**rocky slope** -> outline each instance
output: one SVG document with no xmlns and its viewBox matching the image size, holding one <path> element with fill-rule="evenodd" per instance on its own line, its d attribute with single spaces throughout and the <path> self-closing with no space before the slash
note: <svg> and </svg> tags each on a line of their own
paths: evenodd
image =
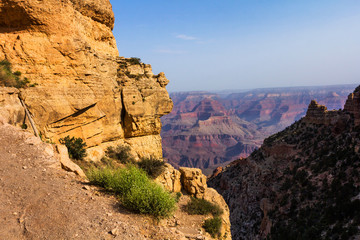
<svg viewBox="0 0 360 240">
<path fill-rule="evenodd" d="M 134 59 L 120 59 L 112 31 L 115 20 L 109 0 L 65 0 L 60 2 L 56 0 L 41 1 L 31 0 L 7 0 L 0 2 L 0 60 L 6 59 L 11 62 L 14 71 L 18 71 L 38 86 L 20 91 L 19 97 L 24 101 L 32 116 L 38 130 L 44 139 L 55 142 L 60 138 L 68 135 L 83 138 L 88 146 L 89 158 L 95 160 L 100 158 L 108 145 L 127 144 L 141 157 L 152 155 L 162 158 L 160 131 L 161 127 L 160 117 L 172 110 L 172 103 L 165 88 L 168 82 L 163 73 L 154 76 L 150 65 L 140 63 Z M 12 118 L 7 121 L 20 125 L 24 120 L 20 113 L 13 114 L 15 110 L 10 110 Z M 14 119 L 15 114 L 21 117 Z M 2 95 L 3 99 L 9 97 Z"/>
<path fill-rule="evenodd" d="M 181 240 L 194 239 L 213 239 L 201 227 L 205 218 L 210 216 L 189 215 L 182 210 L 190 199 L 189 195 L 184 194 L 180 199 L 176 211 L 172 217 L 158 222 L 154 219 L 147 216 L 133 213 L 123 208 L 116 197 L 105 193 L 101 189 L 88 185 L 87 181 L 71 172 L 65 172 L 61 167 L 69 169 L 69 162 L 65 163 L 62 158 L 68 155 L 63 156 L 56 151 L 55 145 L 43 142 L 32 134 L 8 124 L 4 124 L 0 116 L 0 215 L 0 239 L 16 240 L 23 239 L 119 239 L 123 240 L 132 239 L 142 240 L 147 239 L 161 240 L 166 239 L 177 239 Z M 225 212 L 222 216 L 223 224 L 223 234 L 228 232 L 226 240 L 231 240 L 230 232 L 229 211 L 222 197 L 213 189 L 207 188 L 205 179 L 201 186 L 206 200 L 220 204 Z M 196 176 L 191 176 L 192 169 L 184 169 L 189 176 L 187 186 L 200 188 L 195 180 Z M 200 176 L 204 176 L 197 170 Z"/>
<path fill-rule="evenodd" d="M 168 159 L 173 165 L 197 167 L 204 169 L 223 165 L 230 161 L 247 156 L 256 148 L 260 146 L 264 138 L 288 126 L 305 115 L 307 106 L 311 99 L 316 99 L 319 103 L 328 105 L 330 109 L 340 109 L 344 104 L 347 96 L 355 86 L 349 85 L 344 86 L 329 86 L 306 88 L 259 89 L 237 93 L 225 93 L 189 92 L 171 94 L 174 104 L 174 109 L 170 114 L 162 117 L 163 127 L 162 132 L 164 157 Z"/>
<path fill-rule="evenodd" d="M 231 213 L 232 232 L 234 239 L 297 239 L 359 239 L 360 213 L 360 151 L 360 137 L 359 133 L 360 125 L 360 86 L 347 99 L 344 110 L 329 110 L 315 101 L 311 101 L 305 117 L 278 133 L 266 139 L 260 149 L 254 152 L 246 159 L 239 160 L 226 167 L 209 181 L 209 185 L 215 188 L 222 194 L 229 206 Z"/>
</svg>

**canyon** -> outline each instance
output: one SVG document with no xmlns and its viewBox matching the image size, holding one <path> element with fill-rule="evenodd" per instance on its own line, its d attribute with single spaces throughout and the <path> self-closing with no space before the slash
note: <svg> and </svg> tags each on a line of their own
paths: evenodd
<svg viewBox="0 0 360 240">
<path fill-rule="evenodd" d="M 207 92 L 188 92 L 174 93 L 170 95 L 174 103 L 173 112 L 161 118 L 163 124 L 161 133 L 164 156 L 174 166 L 184 166 L 201 168 L 208 174 L 217 167 L 226 165 L 232 161 L 249 156 L 254 150 L 260 147 L 264 139 L 272 134 L 282 130 L 304 116 L 308 105 L 312 99 L 316 99 L 320 104 L 327 105 L 329 109 L 339 109 L 344 105 L 348 95 L 354 89 L 356 85 L 340 85 L 336 86 L 302 87 L 248 90 L 240 92 L 233 91 L 213 93 Z"/>
<path fill-rule="evenodd" d="M 360 220 L 360 152 L 360 88 L 352 85 L 266 89 L 220 92 L 189 92 L 168 94 L 166 87 L 169 82 L 164 73 L 154 74 L 151 65 L 142 63 L 140 59 L 120 57 L 113 34 L 114 16 L 110 2 L 106 0 L 47 0 L 5 0 L 0 2 L 0 61 L 6 59 L 11 65 L 13 71 L 29 79 L 33 86 L 19 89 L 0 86 L 0 204 L 1 222 L 0 237 L 6 239 L 55 239 L 59 238 L 82 239 L 212 239 L 202 228 L 206 216 L 194 216 L 183 212 L 185 205 L 192 197 L 203 198 L 219 205 L 223 211 L 221 234 L 224 239 L 358 239 Z M 123 208 L 116 197 L 105 193 L 103 189 L 89 185 L 82 170 L 69 159 L 64 146 L 59 145 L 59 140 L 67 136 L 81 138 L 87 145 L 87 162 L 99 162 L 109 146 L 128 146 L 135 159 L 146 158 L 167 159 L 166 169 L 155 181 L 171 191 L 181 193 L 177 209 L 172 217 L 158 222 L 148 216 L 135 214 Z M 208 181 L 205 175 L 217 168 Z"/>
</svg>

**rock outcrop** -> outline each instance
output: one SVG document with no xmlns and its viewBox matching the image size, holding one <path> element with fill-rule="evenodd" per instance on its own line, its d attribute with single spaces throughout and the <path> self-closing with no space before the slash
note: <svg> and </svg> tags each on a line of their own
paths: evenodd
<svg viewBox="0 0 360 240">
<path fill-rule="evenodd" d="M 67 171 L 72 172 L 80 176 L 81 177 L 86 178 L 86 176 L 82 169 L 76 164 L 72 161 L 70 160 L 68 150 L 66 146 L 61 144 L 56 144 L 55 147 L 56 151 L 58 154 L 60 163 L 62 168 Z"/>
<path fill-rule="evenodd" d="M 6 88 L 0 87 L 0 115 L 3 119 L 7 123 L 20 127 L 22 127 L 25 122 L 25 111 L 18 98 L 19 90 L 15 88 Z"/>
<path fill-rule="evenodd" d="M 38 86 L 22 90 L 20 96 L 28 108 L 37 127 L 44 139 L 56 142 L 67 135 L 84 138 L 88 146 L 88 157 L 93 160 L 100 159 L 106 146 L 124 143 L 130 144 L 140 157 L 153 155 L 158 158 L 162 157 L 160 132 L 161 126 L 159 118 L 172 110 L 172 103 L 165 88 L 168 81 L 163 73 L 157 75 L 153 74 L 150 65 L 141 63 L 135 59 L 120 58 L 112 31 L 114 20 L 111 4 L 108 0 L 83 0 L 79 1 L 65 0 L 60 2 L 55 0 L 44 1 L 26 0 L 8 0 L 0 2 L 0 60 L 5 59 L 10 61 L 15 71 L 19 71 L 33 83 Z M 8 121 L 19 125 L 24 120 L 20 116 L 19 119 L 9 119 Z"/>
<path fill-rule="evenodd" d="M 204 198 L 204 195 L 207 188 L 206 180 L 207 180 L 206 176 L 202 174 L 201 170 L 200 169 L 192 168 L 181 167 L 179 170 L 181 174 L 181 182 L 183 186 L 185 191 L 186 191 L 191 195 L 197 198 Z"/>
<path fill-rule="evenodd" d="M 349 95 L 345 105 L 344 107 L 344 111 L 348 112 L 354 116 L 355 120 L 355 124 L 356 126 L 360 125 L 360 86 L 356 88 L 354 92 Z"/>
<path fill-rule="evenodd" d="M 204 199 L 212 203 L 217 205 L 221 208 L 223 212 L 220 217 L 222 221 L 222 225 L 220 233 L 224 240 L 228 240 L 232 239 L 231 235 L 230 226 L 230 213 L 229 208 L 222 196 L 213 188 L 208 188 L 206 183 L 207 177 L 203 175 L 200 169 L 191 168 L 187 168 L 183 167 L 178 170 L 174 169 L 171 165 L 167 163 L 164 170 L 162 174 L 155 179 L 155 181 L 171 192 L 181 192 L 185 193 L 191 197 Z"/>
<path fill-rule="evenodd" d="M 155 183 L 156 182 L 162 185 L 166 189 L 171 192 L 181 192 L 182 188 L 181 183 L 181 173 L 177 170 L 171 165 L 167 163 L 166 162 L 164 171 L 155 179 Z"/>
<path fill-rule="evenodd" d="M 232 239 L 231 234 L 230 211 L 227 204 L 224 199 L 215 189 L 211 188 L 207 188 L 204 195 L 204 199 L 210 202 L 218 205 L 223 211 L 223 212 L 220 217 L 222 221 L 222 224 L 220 232 L 223 237 L 224 240 L 227 240 Z"/>
<path fill-rule="evenodd" d="M 322 105 L 320 105 L 314 100 L 313 99 L 309 105 L 306 115 L 304 119 L 305 122 L 315 124 L 334 125 L 338 123 L 339 123 L 340 119 L 343 118 L 349 118 L 349 116 L 347 116 L 343 115 L 341 111 L 334 110 L 330 111 L 328 111 L 326 106 Z"/>
</svg>

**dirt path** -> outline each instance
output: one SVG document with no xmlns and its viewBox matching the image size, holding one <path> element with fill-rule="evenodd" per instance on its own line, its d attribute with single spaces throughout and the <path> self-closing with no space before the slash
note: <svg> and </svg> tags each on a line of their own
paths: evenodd
<svg viewBox="0 0 360 240">
<path fill-rule="evenodd" d="M 201 233 L 201 224 L 204 218 L 197 216 L 188 216 L 178 209 L 174 217 L 163 221 L 159 224 L 149 217 L 131 213 L 120 207 L 115 197 L 100 192 L 98 188 L 89 185 L 73 173 L 69 173 L 61 169 L 52 146 L 42 142 L 31 134 L 9 125 L 4 125 L 0 122 L 0 239 L 12 240 L 33 239 L 130 239 L 134 240 L 155 239 L 209 239 Z M 180 202 L 184 205 L 189 197 L 183 196 Z"/>
<path fill-rule="evenodd" d="M 168 235 L 165 230 L 158 226 L 154 226 L 149 218 L 129 213 L 119 207 L 115 198 L 111 196 L 103 196 L 93 187 L 88 186 L 82 182 L 74 174 L 59 170 L 58 163 L 53 154 L 51 145 L 45 144 L 28 134 L 8 125 L 2 125 L 0 131 L 0 239 L 140 239 L 160 239 L 165 236 L 156 235 Z"/>
</svg>

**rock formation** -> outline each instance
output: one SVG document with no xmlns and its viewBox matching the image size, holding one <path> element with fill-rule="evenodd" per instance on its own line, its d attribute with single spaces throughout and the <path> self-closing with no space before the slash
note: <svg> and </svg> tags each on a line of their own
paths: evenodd
<svg viewBox="0 0 360 240">
<path fill-rule="evenodd" d="M 181 173 L 177 170 L 171 165 L 167 163 L 166 162 L 164 171 L 155 179 L 155 183 L 156 182 L 162 185 L 166 189 L 171 192 L 176 192 L 174 193 L 181 192 L 182 188 L 181 181 Z"/>
<path fill-rule="evenodd" d="M 304 121 L 308 122 L 309 123 L 315 124 L 334 125 L 339 123 L 340 122 L 340 118 L 349 118 L 349 116 L 348 115 L 344 115 L 339 111 L 335 110 L 329 111 L 327 110 L 326 106 L 320 105 L 314 100 L 313 99 L 309 105 Z"/>
<path fill-rule="evenodd" d="M 311 101 L 306 116 L 284 130 L 265 139 L 263 145 L 246 159 L 239 160 L 223 168 L 221 173 L 217 172 L 208 182 L 209 187 L 213 187 L 222 194 L 230 209 L 231 229 L 234 239 L 358 239 L 360 235 L 358 227 L 360 223 L 358 216 L 360 212 L 359 188 L 360 154 L 359 116 L 358 100 L 358 88 L 350 94 L 343 110 L 329 111 L 315 101 Z"/>
<path fill-rule="evenodd" d="M 201 170 L 200 169 L 190 168 L 181 167 L 179 170 L 181 174 L 181 182 L 185 190 L 191 195 L 197 198 L 203 198 L 206 190 L 207 188 L 206 180 L 206 176 L 202 174 Z"/>
<path fill-rule="evenodd" d="M 354 92 L 349 95 L 345 105 L 344 107 L 344 111 L 348 112 L 353 115 L 353 116 L 355 119 L 355 125 L 360 125 L 360 87 L 357 87 Z"/>
<path fill-rule="evenodd" d="M 7 123 L 20 127 L 25 123 L 25 112 L 18 98 L 19 90 L 15 88 L 6 88 L 0 87 L 0 116 L 4 119 L 6 119 Z"/>
<path fill-rule="evenodd" d="M 33 117 L 35 123 L 43 138 L 56 142 L 61 138 L 68 135 L 82 138 L 87 142 L 89 158 L 94 160 L 102 157 L 104 149 L 109 145 L 128 144 L 141 156 L 148 156 L 152 155 L 158 158 L 162 157 L 160 132 L 161 126 L 159 118 L 172 110 L 172 103 L 165 88 L 168 81 L 162 72 L 158 75 L 153 74 L 150 65 L 141 63 L 135 59 L 120 58 L 112 32 L 114 17 L 109 0 L 65 0 L 60 2 L 55 0 L 42 1 L 28 0 L 7 0 L 0 3 L 0 60 L 5 59 L 10 61 L 14 70 L 19 71 L 33 83 L 39 85 L 21 91 L 19 96 L 25 103 Z M 14 119 L 15 114 L 10 116 L 9 122 L 20 125 L 23 120 L 23 116 Z M 16 99 L 15 94 L 11 97 Z"/>
<path fill-rule="evenodd" d="M 187 168 L 183 167 L 177 170 L 169 164 L 165 164 L 165 169 L 162 174 L 155 179 L 155 183 L 156 182 L 164 186 L 164 188 L 172 192 L 179 192 L 183 191 L 188 194 L 192 197 L 204 199 L 212 203 L 217 205 L 221 208 L 223 212 L 220 216 L 222 220 L 222 225 L 220 233 L 224 237 L 223 239 L 227 240 L 231 239 L 230 224 L 230 212 L 228 206 L 223 198 L 216 190 L 212 188 L 208 188 L 206 183 L 207 177 L 203 175 L 200 169 L 191 168 Z"/>
</svg>

